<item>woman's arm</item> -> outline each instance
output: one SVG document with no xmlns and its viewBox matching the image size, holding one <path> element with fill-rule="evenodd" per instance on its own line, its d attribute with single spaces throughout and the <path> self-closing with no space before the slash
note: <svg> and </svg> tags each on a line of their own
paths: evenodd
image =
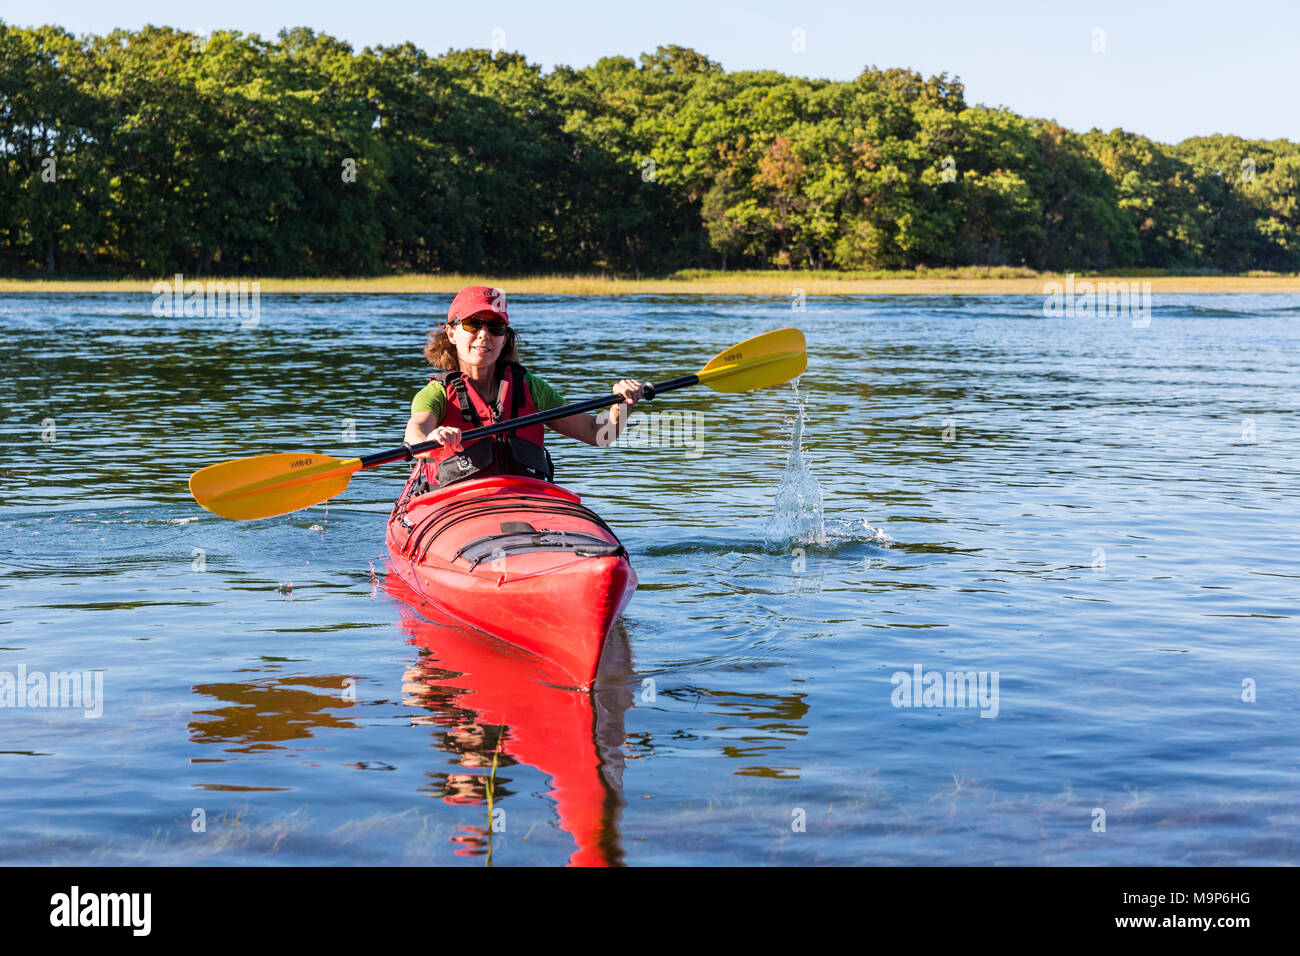
<svg viewBox="0 0 1300 956">
<path fill-rule="evenodd" d="M 404 440 L 414 445 L 426 440 L 426 434 L 437 426 L 437 415 L 433 412 L 417 412 L 412 414 L 406 426 Z"/>
<path fill-rule="evenodd" d="M 622 404 L 611 405 L 609 410 L 596 416 L 580 413 L 546 423 L 556 432 L 594 446 L 603 447 L 609 445 L 625 430 L 625 419 Z M 623 380 L 613 386 L 612 392 L 624 396 L 626 406 L 634 405 L 642 396 L 643 384 L 634 380 Z"/>
<path fill-rule="evenodd" d="M 614 436 L 614 429 L 608 426 L 609 412 L 602 412 L 597 416 L 581 413 L 554 420 L 546 424 L 558 433 L 594 446 L 602 447 L 611 443 Z"/>
</svg>

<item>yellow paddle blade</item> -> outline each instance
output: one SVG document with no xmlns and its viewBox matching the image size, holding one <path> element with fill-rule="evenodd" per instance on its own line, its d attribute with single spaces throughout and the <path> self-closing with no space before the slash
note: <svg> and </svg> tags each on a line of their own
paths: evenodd
<svg viewBox="0 0 1300 956">
<path fill-rule="evenodd" d="M 788 328 L 765 333 L 738 343 L 713 358 L 698 374 L 699 381 L 720 392 L 743 392 L 781 384 L 799 376 L 807 369 L 806 342 L 803 333 L 799 329 Z"/>
<path fill-rule="evenodd" d="M 323 455 L 307 453 L 277 453 L 233 460 L 203 468 L 190 476 L 189 487 L 197 503 L 218 516 L 235 520 L 248 520 L 285 514 L 328 500 L 345 490 L 353 473 L 361 468 L 360 458 L 342 460 Z"/>
</svg>

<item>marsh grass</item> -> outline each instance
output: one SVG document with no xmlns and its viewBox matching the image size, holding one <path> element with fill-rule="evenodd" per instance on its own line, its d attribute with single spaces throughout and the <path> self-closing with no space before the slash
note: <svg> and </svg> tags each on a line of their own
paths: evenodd
<svg viewBox="0 0 1300 956">
<path fill-rule="evenodd" d="M 487 828 L 488 844 L 485 865 L 490 867 L 492 863 L 493 845 L 495 833 L 493 814 L 497 770 L 504 740 L 504 734 L 498 738 L 497 746 L 494 751 L 490 772 L 486 786 L 486 797 L 488 821 Z"/>
<path fill-rule="evenodd" d="M 251 864 L 312 865 L 322 857 L 347 865 L 393 861 L 392 846 L 401 846 L 399 860 L 404 866 L 446 862 L 451 839 L 458 832 L 456 822 L 441 821 L 415 808 L 390 813 L 378 812 L 329 826 L 310 814 L 305 806 L 255 820 L 244 810 L 209 816 L 205 832 L 193 833 L 189 817 L 176 819 L 173 826 L 153 826 L 137 840 L 113 839 L 105 841 L 93 837 L 50 833 L 46 839 L 23 846 L 21 856 L 8 862 L 59 864 L 75 862 L 97 865 L 247 865 Z"/>
<path fill-rule="evenodd" d="M 489 285 L 504 288 L 508 294 L 607 296 L 657 294 L 745 295 L 791 297 L 796 289 L 808 295 L 897 294 L 1042 294 L 1046 281 L 1064 281 L 1064 273 L 1042 273 L 1019 267 L 966 267 L 886 271 L 749 271 L 683 270 L 663 277 L 629 278 L 605 275 L 559 274 L 518 276 L 471 274 L 417 274 L 363 277 L 302 278 L 186 276 L 186 280 L 259 281 L 262 294 L 398 294 L 448 296 L 468 285 Z M 1151 281 L 1153 292 L 1184 293 L 1233 293 L 1300 292 L 1300 275 L 1253 271 L 1243 275 L 1177 274 L 1151 268 L 1111 273 L 1079 271 L 1075 278 Z M 153 279 L 0 278 L 0 293 L 151 293 Z"/>
<path fill-rule="evenodd" d="M 932 865 L 965 865 L 979 863 L 1014 863 L 1028 852 L 1039 865 L 1105 863 L 1115 841 L 1129 841 L 1138 865 L 1147 865 L 1146 852 L 1159 853 L 1133 840 L 1158 828 L 1211 828 L 1226 821 L 1239 822 L 1268 809 L 1256 800 L 1204 789 L 1173 789 L 1156 793 L 1131 783 L 1083 796 L 1065 779 L 1056 792 L 1009 792 L 967 774 L 950 772 L 927 793 L 889 786 L 873 770 L 854 784 L 839 788 L 830 801 L 779 785 L 764 794 L 711 794 L 677 802 L 650 818 L 635 817 L 625 825 L 641 841 L 702 855 L 695 861 L 708 863 L 719 849 L 703 837 L 682 841 L 678 834 L 710 830 L 722 836 L 729 849 L 742 848 L 749 860 L 770 865 L 809 864 L 908 864 L 920 858 Z M 1224 862 L 1241 849 L 1230 840 L 1210 840 L 1189 849 L 1179 860 L 1203 865 Z M 1092 831 L 1092 809 L 1104 806 L 1110 815 L 1108 833 Z M 792 832 L 790 811 L 797 806 L 806 809 L 807 834 Z M 980 816 L 998 820 L 991 836 L 970 822 Z M 1276 819 L 1279 832 L 1294 823 L 1293 814 Z M 859 846 L 861 855 L 855 859 L 838 848 Z"/>
</svg>

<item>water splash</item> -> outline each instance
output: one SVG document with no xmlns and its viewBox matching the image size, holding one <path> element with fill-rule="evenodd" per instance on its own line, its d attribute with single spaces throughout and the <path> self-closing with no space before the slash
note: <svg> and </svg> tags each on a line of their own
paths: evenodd
<svg viewBox="0 0 1300 956">
<path fill-rule="evenodd" d="M 786 422 L 792 429 L 791 444 L 786 466 L 777 490 L 775 509 L 764 530 L 765 543 L 769 546 L 783 546 L 793 543 L 811 543 L 825 539 L 823 499 L 819 483 L 805 461 L 804 437 L 805 417 L 804 402 L 796 383 L 792 383 L 796 402 L 796 417 Z"/>
<path fill-rule="evenodd" d="M 792 430 L 789 456 L 777 490 L 775 508 L 764 529 L 766 547 L 783 549 L 793 546 L 834 546 L 847 542 L 864 542 L 883 547 L 892 546 L 892 538 L 882 530 L 874 528 L 863 518 L 832 518 L 828 529 L 820 485 L 805 459 L 804 436 L 806 421 L 804 400 L 795 381 L 790 384 L 795 394 L 796 415 L 786 423 Z"/>
</svg>

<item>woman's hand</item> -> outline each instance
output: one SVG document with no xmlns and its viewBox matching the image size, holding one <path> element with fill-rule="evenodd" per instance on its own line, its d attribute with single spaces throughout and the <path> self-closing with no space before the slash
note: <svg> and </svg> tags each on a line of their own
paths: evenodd
<svg viewBox="0 0 1300 956">
<path fill-rule="evenodd" d="M 610 409 L 610 420 L 620 432 L 621 428 L 622 409 L 624 405 L 631 406 L 641 399 L 644 387 L 643 383 L 630 379 L 624 379 L 614 385 L 612 391 L 624 398 L 624 403 L 612 405 Z"/>
<path fill-rule="evenodd" d="M 439 426 L 428 433 L 426 440 L 433 440 L 438 442 L 444 447 L 457 451 L 461 450 L 462 431 L 458 428 L 447 426 Z"/>
<path fill-rule="evenodd" d="M 433 412 L 419 412 L 413 414 L 407 425 L 404 437 L 404 444 L 410 446 L 418 445 L 430 440 L 436 440 L 445 447 L 451 447 L 455 450 L 460 450 L 461 430 L 457 428 L 437 425 L 437 419 Z M 423 452 L 418 457 L 425 458 L 430 457 L 431 452 Z"/>
</svg>

